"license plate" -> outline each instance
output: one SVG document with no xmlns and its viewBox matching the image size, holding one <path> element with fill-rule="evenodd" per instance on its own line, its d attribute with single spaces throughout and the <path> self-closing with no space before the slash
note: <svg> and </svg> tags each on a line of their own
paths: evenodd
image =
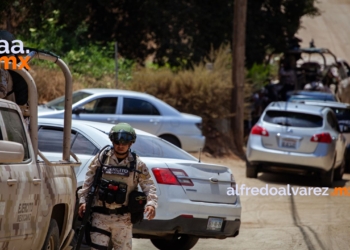
<svg viewBox="0 0 350 250">
<path fill-rule="evenodd" d="M 281 147 L 295 149 L 296 147 L 296 140 L 287 138 L 283 138 L 281 142 Z"/>
<path fill-rule="evenodd" d="M 221 231 L 221 230 L 223 223 L 223 218 L 219 218 L 211 217 L 208 219 L 207 230 L 216 231 Z"/>
</svg>

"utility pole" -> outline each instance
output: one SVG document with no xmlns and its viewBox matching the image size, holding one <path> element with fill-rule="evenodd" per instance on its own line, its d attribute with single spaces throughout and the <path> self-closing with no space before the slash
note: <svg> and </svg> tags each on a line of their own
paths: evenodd
<svg viewBox="0 0 350 250">
<path fill-rule="evenodd" d="M 232 49 L 232 82 L 233 86 L 231 96 L 231 113 L 234 114 L 231 121 L 232 133 L 236 152 L 243 157 L 244 155 L 243 149 L 244 143 L 244 92 L 245 70 L 245 43 L 246 21 L 247 4 L 247 0 L 234 0 L 234 13 L 233 26 Z"/>
<path fill-rule="evenodd" d="M 116 41 L 115 44 L 115 62 L 116 78 L 116 89 L 118 89 L 118 46 Z"/>
</svg>

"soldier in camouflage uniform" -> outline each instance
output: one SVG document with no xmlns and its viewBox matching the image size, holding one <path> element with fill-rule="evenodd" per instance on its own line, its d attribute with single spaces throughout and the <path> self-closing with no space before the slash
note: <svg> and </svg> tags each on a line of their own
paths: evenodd
<svg viewBox="0 0 350 250">
<path fill-rule="evenodd" d="M 126 212 L 122 209 L 128 206 L 128 195 L 133 190 L 137 190 L 138 183 L 141 186 L 142 190 L 147 196 L 147 202 L 145 212 L 147 219 L 152 220 L 155 216 L 155 209 L 157 206 L 157 201 L 156 188 L 146 165 L 137 156 L 135 169 L 139 171 L 126 174 L 124 169 L 103 167 L 102 172 L 102 179 L 111 180 L 127 184 L 126 201 L 122 204 L 113 203 L 109 204 L 99 199 L 99 192 L 97 192 L 92 205 L 92 218 L 90 236 L 91 234 L 91 249 L 107 249 L 111 237 L 111 239 L 115 250 L 132 250 L 132 224 L 130 218 L 130 213 Z M 114 147 L 107 153 L 107 157 L 104 164 L 130 168 L 130 162 L 134 160 L 130 150 L 131 145 L 136 139 L 136 135 L 134 130 L 128 123 L 120 123 L 112 127 L 109 135 Z M 85 210 L 85 204 L 87 195 L 92 185 L 96 169 L 101 166 L 97 155 L 88 169 L 83 187 L 79 190 L 80 204 L 78 214 L 82 217 Z M 122 211 L 120 213 L 113 211 Z"/>
</svg>

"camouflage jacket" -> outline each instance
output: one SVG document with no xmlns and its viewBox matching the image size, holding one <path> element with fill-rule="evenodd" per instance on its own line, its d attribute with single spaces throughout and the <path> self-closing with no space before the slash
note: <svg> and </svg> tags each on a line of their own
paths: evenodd
<svg viewBox="0 0 350 250">
<path fill-rule="evenodd" d="M 150 205 L 156 208 L 158 198 L 156 194 L 156 186 L 155 186 L 148 169 L 144 162 L 141 161 L 137 155 L 136 163 L 137 161 L 136 169 L 141 172 L 140 174 L 136 172 L 131 172 L 129 177 L 126 177 L 126 181 L 128 185 L 127 197 L 132 190 L 137 190 L 138 183 L 142 190 L 147 196 L 147 202 L 146 206 Z M 82 189 L 79 190 L 78 195 L 80 199 L 79 202 L 81 203 L 85 203 L 89 191 L 92 186 L 97 168 L 101 166 L 98 159 L 98 155 L 96 155 L 94 159 L 90 165 L 86 174 L 85 180 Z M 106 164 L 116 166 L 126 166 L 130 167 L 129 164 L 133 159 L 131 152 L 123 161 L 119 162 L 112 148 L 107 154 Z M 96 193 L 93 206 L 103 206 L 103 204 L 98 198 Z M 106 207 L 110 209 L 114 209 L 122 206 L 114 203 L 112 204 L 106 204 Z M 127 200 L 123 205 L 127 205 Z"/>
</svg>

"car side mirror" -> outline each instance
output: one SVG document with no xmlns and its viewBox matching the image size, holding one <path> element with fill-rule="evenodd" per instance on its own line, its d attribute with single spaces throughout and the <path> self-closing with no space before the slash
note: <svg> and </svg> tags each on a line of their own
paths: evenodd
<svg viewBox="0 0 350 250">
<path fill-rule="evenodd" d="M 77 107 L 72 110 L 72 113 L 78 115 L 81 113 L 85 112 L 85 108 L 80 106 L 81 107 Z"/>
<path fill-rule="evenodd" d="M 24 157 L 24 148 L 22 144 L 15 142 L 10 141 L 6 141 L 0 140 L 0 149 L 1 147 L 0 154 L 0 164 L 3 163 L 20 163 L 23 161 Z"/>
</svg>

